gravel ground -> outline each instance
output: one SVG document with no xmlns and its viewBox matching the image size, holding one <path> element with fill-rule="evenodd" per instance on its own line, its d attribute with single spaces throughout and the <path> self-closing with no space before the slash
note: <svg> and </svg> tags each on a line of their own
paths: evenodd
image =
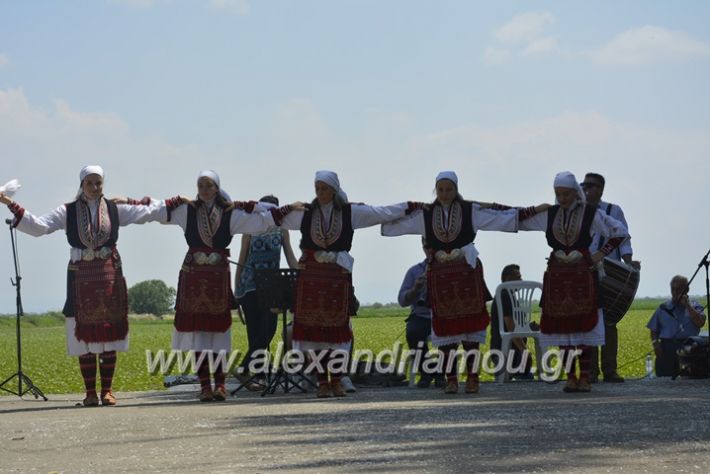
<svg viewBox="0 0 710 474">
<path fill-rule="evenodd" d="M 162 392 L 118 393 L 119 403 L 116 407 L 86 408 L 76 406 L 83 394 L 52 395 L 47 402 L 11 396 L 0 397 L 0 472 L 274 472 L 579 472 L 710 472 L 710 380 L 684 380 L 654 379 L 595 385 L 592 394 L 562 394 L 562 384 L 526 383 L 482 384 L 479 395 L 444 395 L 439 389 L 395 388 L 362 390 L 345 398 L 318 400 L 313 393 L 266 395 L 242 392 L 225 402 L 199 403 L 189 385 Z"/>
</svg>

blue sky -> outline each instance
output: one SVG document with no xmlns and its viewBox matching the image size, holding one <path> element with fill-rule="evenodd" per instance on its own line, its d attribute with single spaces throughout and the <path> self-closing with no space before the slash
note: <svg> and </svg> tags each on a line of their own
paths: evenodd
<svg viewBox="0 0 710 474">
<path fill-rule="evenodd" d="M 553 200 L 551 180 L 559 170 L 602 172 L 609 183 L 604 197 L 623 206 L 630 224 L 636 257 L 644 263 L 639 295 L 666 295 L 671 275 L 691 272 L 710 245 L 708 220 L 710 125 L 710 5 L 706 2 L 508 2 L 173 0 L 127 0 L 123 1 L 1 2 L 0 12 L 0 182 L 18 177 L 24 186 L 16 198 L 32 212 L 43 214 L 73 196 L 80 167 L 95 162 L 106 168 L 106 193 L 163 196 L 194 193 L 194 178 L 202 168 L 215 168 L 232 195 L 245 200 L 273 192 L 286 201 L 311 199 L 314 170 L 335 169 L 352 200 L 376 204 L 431 199 L 434 175 L 443 168 L 458 171 L 464 197 L 523 205 Z M 362 301 L 393 301 L 406 268 L 420 258 L 417 238 L 383 239 L 372 229 L 357 233 L 354 248 L 356 289 Z M 184 243 L 177 229 L 154 225 L 123 229 L 120 243 L 129 283 L 159 277 L 174 286 Z M 62 234 L 39 239 L 22 238 L 28 311 L 62 307 L 67 244 Z M 512 261 L 522 264 L 524 277 L 540 281 L 548 249 L 542 235 L 486 233 L 476 239 L 491 289 L 497 284 L 500 267 Z M 13 311 L 12 287 L 0 287 L 0 313 Z M 1 268 L 9 268 L 9 237 L 0 235 L 8 248 L 0 257 Z M 704 292 L 700 280 L 693 292 Z"/>
</svg>

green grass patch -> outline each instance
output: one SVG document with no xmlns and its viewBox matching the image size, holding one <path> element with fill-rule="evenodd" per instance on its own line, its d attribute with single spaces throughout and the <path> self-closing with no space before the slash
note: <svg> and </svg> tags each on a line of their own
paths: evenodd
<svg viewBox="0 0 710 474">
<path fill-rule="evenodd" d="M 83 386 L 76 357 L 66 356 L 64 317 L 59 313 L 49 313 L 44 315 L 28 315 L 22 317 L 23 371 L 46 393 L 83 392 Z M 147 370 L 145 351 L 170 350 L 172 324 L 171 320 L 132 319 L 130 333 L 130 352 L 120 354 L 113 388 L 120 391 L 159 390 L 163 388 L 163 375 L 150 375 Z M 391 348 L 398 340 L 406 349 L 406 341 L 404 331 L 407 308 L 385 307 L 362 307 L 359 315 L 353 319 L 356 349 L 370 349 L 374 353 Z M 645 356 L 650 349 L 649 335 L 645 326 L 660 300 L 639 300 L 619 324 L 619 371 L 622 376 L 633 378 L 645 375 Z M 4 379 L 17 370 L 15 322 L 15 317 L 0 317 L 0 379 Z M 233 326 L 233 348 L 244 351 L 247 345 L 245 326 L 235 319 Z M 281 339 L 280 325 L 273 343 L 274 347 Z M 483 374 L 482 380 L 492 380 L 491 376 Z M 487 350 L 487 344 L 481 350 Z"/>
</svg>

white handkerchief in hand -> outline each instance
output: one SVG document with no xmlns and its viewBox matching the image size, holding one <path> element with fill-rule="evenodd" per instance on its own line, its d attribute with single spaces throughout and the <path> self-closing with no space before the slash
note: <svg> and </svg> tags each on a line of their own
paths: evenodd
<svg viewBox="0 0 710 474">
<path fill-rule="evenodd" d="M 17 179 L 13 179 L 0 187 L 0 192 L 5 193 L 8 197 L 12 197 L 15 193 L 21 186 L 18 180 Z"/>
</svg>

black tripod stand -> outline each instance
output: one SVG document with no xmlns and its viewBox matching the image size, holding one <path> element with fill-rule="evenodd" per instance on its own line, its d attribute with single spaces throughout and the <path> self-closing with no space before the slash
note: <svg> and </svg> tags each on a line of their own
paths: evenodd
<svg viewBox="0 0 710 474">
<path fill-rule="evenodd" d="M 285 355 L 287 347 L 287 309 L 292 306 L 292 302 L 295 291 L 296 280 L 298 275 L 298 270 L 284 269 L 276 269 L 272 270 L 255 270 L 255 279 L 260 307 L 269 308 L 280 308 L 282 312 L 282 342 Z M 289 393 L 294 388 L 305 394 L 306 389 L 297 383 L 304 380 L 315 388 L 315 384 L 302 373 L 291 373 L 285 369 L 286 360 L 283 356 L 276 371 L 262 392 L 262 396 L 274 393 L 278 387 L 282 387 L 285 393 Z"/>
<path fill-rule="evenodd" d="M 48 400 L 41 390 L 33 384 L 31 380 L 22 370 L 21 326 L 20 319 L 23 313 L 21 294 L 21 278 L 19 268 L 19 261 L 16 243 L 16 231 L 13 226 L 11 218 L 5 221 L 9 226 L 12 245 L 15 274 L 15 280 L 10 282 L 16 289 L 16 323 L 17 355 L 18 371 L 5 380 L 0 385 L 0 389 L 21 397 L 30 391 L 36 399 L 41 397 L 46 401 Z M 18 380 L 18 387 L 16 391 L 6 387 L 16 376 Z M 24 382 L 26 387 L 22 387 Z"/>
<path fill-rule="evenodd" d="M 705 266 L 706 280 L 705 282 L 706 286 L 706 304 L 705 308 L 708 308 L 710 305 L 710 280 L 709 269 L 710 263 L 708 259 L 710 255 L 710 250 L 709 249 L 698 265 L 696 270 L 689 281 L 686 287 L 684 294 L 688 293 L 692 282 L 697 275 L 701 267 Z M 709 337 L 710 335 L 710 318 L 707 319 L 708 325 Z"/>
</svg>

